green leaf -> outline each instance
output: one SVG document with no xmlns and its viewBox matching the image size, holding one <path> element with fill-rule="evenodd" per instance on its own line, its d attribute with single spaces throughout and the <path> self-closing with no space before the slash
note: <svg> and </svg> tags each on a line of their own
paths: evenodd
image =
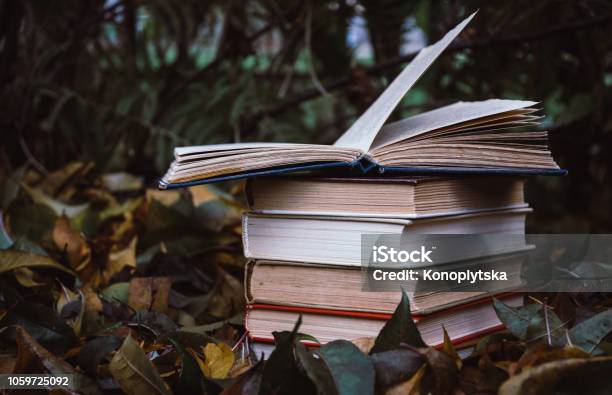
<svg viewBox="0 0 612 395">
<path fill-rule="evenodd" d="M 527 342 L 542 341 L 547 341 L 549 334 L 553 344 L 559 344 L 564 335 L 564 324 L 551 308 L 547 308 L 546 315 L 543 309 L 543 305 L 535 303 L 516 308 L 507 305 L 494 297 L 493 304 L 498 317 L 509 331 L 519 339 Z"/>
<path fill-rule="evenodd" d="M 400 302 L 390 320 L 386 322 L 384 326 L 378 335 L 370 354 L 386 351 L 397 348 L 402 343 L 417 347 L 425 347 L 426 345 L 421 336 L 411 316 L 410 305 L 409 299 L 406 293 L 402 290 L 402 297 Z"/>
<path fill-rule="evenodd" d="M 306 347 L 305 345 L 298 341 L 294 341 L 295 353 L 300 365 L 308 377 L 315 385 L 319 394 L 328 394 L 333 395 L 338 394 L 335 383 L 330 371 L 322 359 L 314 356 Z"/>
<path fill-rule="evenodd" d="M 525 340 L 527 335 L 527 329 L 532 321 L 542 309 L 542 305 L 538 304 L 530 304 L 520 308 L 511 307 L 494 297 L 493 302 L 494 308 L 498 317 L 502 322 L 508 331 L 521 340 Z"/>
<path fill-rule="evenodd" d="M 297 335 L 297 331 L 301 323 L 301 315 L 294 327 L 293 331 L 273 332 L 275 340 L 275 349 L 270 355 L 264 366 L 262 374 L 261 387 L 262 393 L 286 394 L 311 394 L 316 392 L 316 388 L 310 380 L 299 369 L 294 356 L 294 343 Z"/>
<path fill-rule="evenodd" d="M 129 282 L 120 282 L 111 285 L 103 290 L 101 293 L 101 296 L 110 301 L 116 301 L 127 305 L 128 298 L 128 294 Z"/>
<path fill-rule="evenodd" d="M 337 340 L 326 344 L 319 349 L 317 353 L 323 360 L 329 369 L 336 385 L 337 393 L 341 395 L 348 395 L 357 393 L 364 394 L 374 394 L 375 373 L 373 364 L 369 357 L 365 355 L 351 342 L 344 340 Z"/>
<path fill-rule="evenodd" d="M 128 334 L 120 349 L 115 354 L 109 365 L 109 369 L 114 378 L 116 379 L 125 393 L 129 395 L 154 394 L 170 395 L 171 391 L 151 362 L 135 340 Z"/>
<path fill-rule="evenodd" d="M 74 276 L 77 276 L 72 270 L 58 263 L 49 257 L 28 252 L 12 250 L 0 250 L 0 274 L 6 272 L 12 271 L 21 268 L 34 268 L 38 267 L 47 268 L 51 268 L 63 271 Z"/>
<path fill-rule="evenodd" d="M 581 348 L 586 351 L 593 354 L 600 354 L 604 352 L 596 346 L 612 331 L 612 309 L 608 309 L 574 326 L 569 332 L 569 336 L 574 346 Z"/>
</svg>

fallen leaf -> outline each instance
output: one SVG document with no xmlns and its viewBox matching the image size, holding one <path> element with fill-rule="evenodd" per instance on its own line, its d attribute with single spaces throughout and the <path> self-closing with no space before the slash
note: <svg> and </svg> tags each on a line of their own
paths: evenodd
<svg viewBox="0 0 612 395">
<path fill-rule="evenodd" d="M 406 381 L 416 373 L 425 362 L 421 355 L 413 350 L 404 348 L 400 348 L 373 354 L 372 353 L 371 358 L 376 374 L 376 388 L 385 389 Z"/>
<path fill-rule="evenodd" d="M 371 359 L 360 351 L 355 345 L 348 341 L 344 340 L 336 340 L 322 346 L 317 353 L 323 360 L 328 368 L 336 385 L 338 395 L 348 395 L 357 393 L 364 394 L 374 394 L 375 375 L 374 366 Z"/>
<path fill-rule="evenodd" d="M 568 393 L 608 393 L 612 385 L 612 376 L 610 372 L 612 368 L 612 357 L 596 357 L 592 358 L 571 358 L 546 363 L 528 370 L 511 378 L 502 384 L 499 390 L 498 395 L 527 395 L 550 394 L 559 392 Z"/>
<path fill-rule="evenodd" d="M 88 267 L 91 257 L 91 249 L 86 241 L 81 234 L 72 229 L 69 219 L 65 215 L 61 215 L 56 219 L 53 231 L 53 239 L 57 248 L 61 251 L 66 251 L 70 265 L 75 271 L 82 275 Z"/>
<path fill-rule="evenodd" d="M 310 380 L 302 373 L 297 364 L 294 354 L 294 347 L 295 341 L 298 337 L 298 330 L 301 324 L 301 315 L 297 321 L 292 331 L 273 332 L 275 343 L 275 347 L 264 365 L 262 375 L 260 387 L 261 393 L 268 394 L 280 393 L 307 394 L 311 394 L 316 392 L 316 388 Z"/>
<path fill-rule="evenodd" d="M 74 161 L 68 163 L 60 168 L 46 175 L 37 186 L 41 190 L 50 196 L 54 196 L 66 199 L 70 198 L 72 195 L 73 188 L 70 188 L 73 184 L 89 172 L 94 167 L 94 163 L 85 163 Z"/>
<path fill-rule="evenodd" d="M 116 173 L 108 173 L 101 176 L 102 183 L 106 188 L 112 192 L 120 192 L 135 191 L 140 190 L 144 187 L 142 177 L 138 177 L 128 173 L 124 172 L 118 172 Z"/>
<path fill-rule="evenodd" d="M 567 346 L 563 348 L 558 348 L 552 347 L 544 343 L 541 343 L 526 350 L 526 351 L 517 362 L 517 368 L 522 369 L 527 369 L 549 362 L 562 359 L 577 358 L 588 358 L 589 354 L 581 349 L 579 348 Z"/>
<path fill-rule="evenodd" d="M 426 369 L 426 365 L 422 365 L 417 371 L 410 379 L 402 383 L 396 385 L 385 392 L 385 395 L 417 395 L 421 394 L 420 388 L 422 379 L 424 375 Z"/>
<path fill-rule="evenodd" d="M 245 301 L 244 300 L 244 288 L 242 282 L 238 280 L 226 271 L 219 267 L 217 268 L 218 278 L 218 284 L 215 292 L 212 296 L 207 312 L 214 317 L 225 318 L 243 310 Z"/>
<path fill-rule="evenodd" d="M 107 282 L 115 275 L 126 268 L 136 269 L 136 260 L 137 236 L 134 236 L 127 247 L 119 250 L 118 251 L 114 245 L 109 254 L 107 263 L 104 272 L 104 277 Z"/>
<path fill-rule="evenodd" d="M 598 349 L 598 345 L 612 330 L 612 309 L 608 309 L 574 326 L 568 333 L 573 345 L 593 354 L 602 354 L 603 350 Z"/>
<path fill-rule="evenodd" d="M 82 370 L 86 372 L 89 376 L 94 378 L 98 376 L 98 367 L 107 355 L 116 350 L 122 345 L 122 341 L 119 337 L 111 335 L 112 336 L 103 336 L 92 339 L 83 345 L 76 357 L 76 361 Z"/>
<path fill-rule="evenodd" d="M 42 304 L 34 303 L 26 301 L 20 301 L 9 309 L 7 313 L 0 320 L 0 327 L 8 327 L 1 335 L 9 340 L 16 340 L 18 333 L 14 326 L 22 327 L 33 337 L 44 346 L 55 352 L 64 352 L 77 342 L 73 329 L 54 311 L 54 310 Z"/>
<path fill-rule="evenodd" d="M 315 385 L 319 394 L 326 394 L 333 395 L 338 394 L 335 382 L 330 370 L 321 357 L 316 356 L 302 343 L 296 340 L 294 343 L 295 355 L 300 366 L 309 378 Z"/>
<path fill-rule="evenodd" d="M 129 284 L 128 291 L 128 305 L 136 311 L 149 309 L 160 312 L 167 312 L 168 304 L 168 296 L 171 286 L 171 281 L 170 277 L 138 277 L 132 279 Z"/>
<path fill-rule="evenodd" d="M 457 366 L 453 358 L 449 356 L 445 353 L 434 348 L 430 347 L 422 351 L 422 355 L 426 361 L 432 373 L 432 377 L 433 383 L 431 383 L 432 392 L 435 394 L 448 394 L 454 388 L 457 381 L 458 373 Z"/>
<path fill-rule="evenodd" d="M 17 361 L 14 368 L 13 373 L 43 373 L 55 375 L 72 375 L 73 379 L 73 390 L 77 391 L 80 393 L 96 395 L 102 394 L 95 382 L 75 369 L 69 364 L 63 360 L 55 356 L 42 346 L 21 327 L 17 327 L 16 330 L 17 335 L 16 339 L 18 348 L 18 354 Z"/>
<path fill-rule="evenodd" d="M 55 261 L 47 256 L 37 254 L 28 252 L 13 250 L 0 250 L 0 273 L 7 272 L 22 268 L 36 268 L 36 267 L 57 269 L 63 271 L 72 275 L 76 275 L 75 272 Z"/>
<path fill-rule="evenodd" d="M 462 364 L 462 360 L 455 349 L 450 337 L 447 332 L 445 327 L 443 325 L 443 332 L 444 340 L 442 350 L 445 353 L 455 361 L 458 370 L 461 370 Z"/>
<path fill-rule="evenodd" d="M 78 215 L 89 207 L 88 203 L 77 205 L 69 205 L 55 199 L 39 189 L 32 188 L 25 184 L 22 184 L 23 189 L 27 192 L 34 202 L 45 205 L 50 208 L 59 216 L 65 216 L 72 218 Z"/>
<path fill-rule="evenodd" d="M 262 378 L 263 366 L 264 362 L 260 361 L 245 373 L 238 377 L 234 383 L 223 391 L 220 395 L 256 395 L 260 394 L 260 389 Z"/>
<path fill-rule="evenodd" d="M 28 288 L 39 287 L 47 284 L 43 281 L 37 281 L 36 274 L 35 272 L 28 268 L 19 268 L 14 270 L 13 274 L 15 278 L 21 286 Z"/>
<path fill-rule="evenodd" d="M 406 292 L 402 291 L 402 298 L 391 318 L 385 324 L 377 336 L 375 343 L 370 353 L 372 354 L 397 348 L 402 343 L 417 347 L 425 347 L 426 345 L 421 336 L 411 316 L 409 299 Z"/>
<path fill-rule="evenodd" d="M 170 395 L 171 391 L 156 369 L 143 351 L 132 337 L 128 334 L 121 347 L 115 354 L 109 365 L 110 372 L 120 385 L 122 390 L 129 395 L 138 395 L 155 393 L 165 395 Z"/>
<path fill-rule="evenodd" d="M 234 353 L 228 345 L 224 343 L 209 343 L 204 347 L 202 347 L 202 351 L 205 357 L 203 361 L 196 353 L 192 353 L 200 368 L 205 376 L 214 379 L 223 379 L 227 378 L 228 374 L 234 363 Z"/>
</svg>

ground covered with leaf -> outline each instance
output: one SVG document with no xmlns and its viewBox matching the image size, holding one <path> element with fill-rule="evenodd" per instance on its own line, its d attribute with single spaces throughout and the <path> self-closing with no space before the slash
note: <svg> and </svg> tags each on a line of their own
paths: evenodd
<svg viewBox="0 0 612 395">
<path fill-rule="evenodd" d="M 377 337 L 331 343 L 308 349 L 301 340 L 317 341 L 299 330 L 299 321 L 292 332 L 275 332 L 276 349 L 265 362 L 250 349 L 242 323 L 243 297 L 243 263 L 240 238 L 241 185 L 228 186 L 225 190 L 205 185 L 178 191 L 160 191 L 147 187 L 140 178 L 127 173 L 95 174 L 90 164 L 74 162 L 46 175 L 24 168 L 2 179 L 2 219 L 0 226 L 0 373 L 27 373 L 74 374 L 75 393 L 179 394 L 355 394 L 416 394 L 421 393 L 450 394 L 611 393 L 612 369 L 612 298 L 604 294 L 547 294 L 526 296 L 526 306 L 517 310 L 495 300 L 495 309 L 508 330 L 482 339 L 467 358 L 461 359 L 448 339 L 441 348 L 426 347 L 412 321 L 408 298 L 404 297 L 393 316 Z"/>
</svg>

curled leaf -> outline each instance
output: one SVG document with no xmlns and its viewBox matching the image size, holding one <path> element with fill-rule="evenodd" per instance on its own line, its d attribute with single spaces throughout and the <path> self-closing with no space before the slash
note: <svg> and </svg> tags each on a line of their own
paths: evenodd
<svg viewBox="0 0 612 395">
<path fill-rule="evenodd" d="M 152 394 L 157 394 L 168 395 L 172 393 L 144 352 L 129 334 L 124 341 L 122 346 L 115 354 L 109 365 L 110 372 L 120 385 L 122 390 L 129 395 Z"/>
</svg>

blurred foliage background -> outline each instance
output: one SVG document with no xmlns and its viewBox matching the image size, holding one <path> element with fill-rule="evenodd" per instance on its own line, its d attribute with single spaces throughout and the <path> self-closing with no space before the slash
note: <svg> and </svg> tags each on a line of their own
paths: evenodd
<svg viewBox="0 0 612 395">
<path fill-rule="evenodd" d="M 3 180 L 24 164 L 43 177 L 73 161 L 92 164 L 88 178 L 120 170 L 142 177 L 149 186 L 162 174 L 172 158 L 173 146 L 242 141 L 272 141 L 332 143 L 423 45 L 433 42 L 473 10 L 481 9 L 471 25 L 407 96 L 394 116 L 403 116 L 459 100 L 478 100 L 492 97 L 540 100 L 547 116 L 544 127 L 551 132 L 552 151 L 559 164 L 570 171 L 568 177 L 530 179 L 527 198 L 536 210 L 529 220 L 531 232 L 612 232 L 612 111 L 612 2 L 603 0 L 481 1 L 406 1 L 384 0 L 306 1 L 294 0 L 220 1 L 96 0 L 20 1 L 0 0 L 0 127 L 2 131 L 0 167 Z"/>
</svg>

